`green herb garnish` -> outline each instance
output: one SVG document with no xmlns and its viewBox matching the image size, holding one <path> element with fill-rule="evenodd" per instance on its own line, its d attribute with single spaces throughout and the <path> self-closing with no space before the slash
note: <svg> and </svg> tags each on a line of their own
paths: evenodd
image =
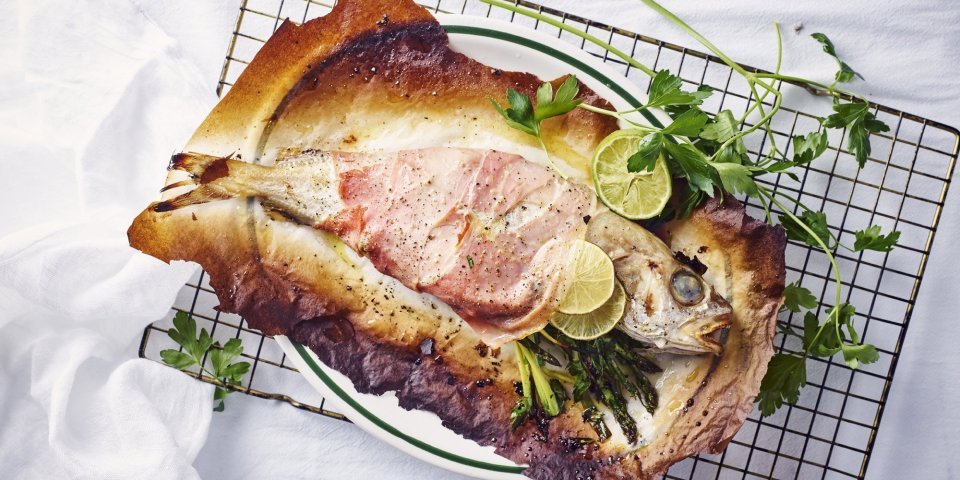
<svg viewBox="0 0 960 480">
<path fill-rule="evenodd" d="M 856 233 L 854 248 L 843 245 L 829 229 L 826 213 L 808 207 L 784 190 L 773 190 L 755 180 L 765 174 L 783 174 L 798 178 L 790 169 L 809 164 L 828 150 L 828 129 L 846 130 L 847 147 L 862 169 L 871 154 L 870 136 L 890 129 L 871 110 L 868 100 L 836 86 L 861 76 L 838 57 L 835 47 L 826 35 L 819 33 L 811 35 L 837 63 L 838 69 L 831 85 L 781 73 L 782 47 L 779 25 L 775 24 L 777 47 L 777 65 L 772 73 L 748 72 L 689 25 L 653 0 L 641 1 L 693 37 L 747 82 L 753 102 L 739 118 L 726 109 L 711 119 L 698 107 L 713 91 L 703 87 L 691 92 L 682 90 L 682 81 L 667 70 L 655 71 L 603 40 L 543 14 L 500 0 L 481 1 L 533 18 L 561 29 L 599 46 L 652 78 L 647 104 L 631 110 L 614 111 L 579 103 L 578 108 L 613 117 L 649 132 L 638 143 L 636 152 L 627 160 L 628 172 L 650 171 L 663 153 L 671 171 L 681 183 L 674 191 L 675 205 L 664 210 L 660 218 L 685 217 L 705 199 L 720 194 L 740 194 L 756 198 L 764 208 L 766 222 L 773 224 L 772 208 L 781 210 L 778 221 L 786 230 L 788 238 L 822 250 L 830 262 L 836 288 L 834 307 L 828 309 L 822 323 L 814 313 L 806 312 L 803 335 L 786 326 L 782 331 L 803 338 L 804 351 L 796 354 L 782 352 L 773 357 L 757 400 L 764 415 L 769 415 L 785 402 L 795 403 L 806 378 L 806 361 L 807 356 L 828 357 L 840 353 L 850 368 L 877 361 L 877 348 L 861 342 L 852 322 L 855 308 L 842 300 L 842 278 L 834 256 L 834 249 L 890 251 L 899 239 L 900 231 L 882 233 L 879 226 L 872 225 Z M 783 97 L 776 84 L 787 81 L 833 98 L 833 114 L 820 120 L 821 128 L 791 138 L 792 155 L 779 148 L 770 121 L 780 109 Z M 792 283 L 785 289 L 785 308 L 793 312 L 816 308 L 817 300 L 810 292 Z M 664 109 L 674 119 L 671 124 L 660 130 L 638 123 L 626 114 L 654 107 Z M 755 162 L 749 158 L 742 138 L 755 132 L 763 135 L 765 150 Z M 586 390 L 588 368 L 570 370 L 581 390 Z M 614 401 L 609 407 L 617 413 L 615 392 L 595 388 L 597 399 Z M 591 407 L 575 389 L 573 397 L 589 411 Z M 783 200 L 798 205 L 800 213 L 795 215 Z M 743 129 L 751 115 L 760 117 Z"/>
<path fill-rule="evenodd" d="M 184 350 L 166 349 L 161 351 L 160 355 L 164 363 L 179 370 L 185 370 L 198 365 L 202 372 L 207 374 L 216 385 L 213 402 L 218 402 L 213 411 L 223 411 L 225 398 L 231 391 L 227 385 L 240 385 L 243 377 L 250 368 L 250 363 L 245 361 L 230 363 L 242 354 L 243 348 L 238 338 L 231 338 L 223 346 L 213 341 L 209 333 L 205 328 L 201 329 L 198 337 L 196 321 L 185 312 L 178 311 L 173 318 L 174 327 L 168 330 L 168 336 Z M 203 366 L 205 356 L 209 356 L 212 371 Z"/>
<path fill-rule="evenodd" d="M 531 135 L 537 139 L 554 169 L 561 177 L 566 178 L 565 174 L 556 167 L 542 138 L 540 125 L 543 120 L 565 114 L 576 108 L 583 101 L 576 98 L 579 93 L 579 85 L 575 76 L 571 75 L 566 78 L 554 95 L 552 84 L 545 82 L 539 86 L 536 92 L 536 106 L 532 103 L 530 97 L 511 88 L 507 90 L 506 97 L 510 107 L 505 109 L 494 99 L 490 97 L 490 102 L 511 127 Z"/>
</svg>

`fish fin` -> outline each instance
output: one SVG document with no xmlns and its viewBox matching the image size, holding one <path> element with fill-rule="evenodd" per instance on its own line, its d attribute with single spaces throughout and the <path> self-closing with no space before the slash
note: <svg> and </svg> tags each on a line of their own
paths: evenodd
<svg viewBox="0 0 960 480">
<path fill-rule="evenodd" d="M 237 196 L 218 188 L 208 185 L 201 185 L 195 189 L 171 199 L 155 203 L 152 207 L 153 211 L 158 212 L 166 212 L 192 205 L 207 203 L 213 201 L 227 199 Z"/>
<path fill-rule="evenodd" d="M 195 178 L 200 178 L 207 169 L 218 161 L 224 161 L 229 157 L 222 157 L 198 153 L 188 152 L 173 155 L 168 166 L 168 170 L 181 170 L 186 172 Z"/>
</svg>

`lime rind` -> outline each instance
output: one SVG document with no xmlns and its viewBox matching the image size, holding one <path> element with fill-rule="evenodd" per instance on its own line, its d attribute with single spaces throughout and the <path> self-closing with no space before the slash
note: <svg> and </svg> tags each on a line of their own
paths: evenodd
<svg viewBox="0 0 960 480">
<path fill-rule="evenodd" d="M 614 329 L 624 315 L 626 307 L 626 294 L 620 282 L 615 282 L 615 288 L 610 298 L 602 305 L 593 311 L 583 314 L 567 314 L 560 312 L 555 313 L 550 323 L 571 338 L 579 340 L 591 340 L 599 337 Z"/>
</svg>

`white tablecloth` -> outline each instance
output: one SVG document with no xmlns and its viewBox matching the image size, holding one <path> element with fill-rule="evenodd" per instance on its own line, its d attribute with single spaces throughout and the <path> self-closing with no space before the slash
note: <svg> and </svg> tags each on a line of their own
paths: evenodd
<svg viewBox="0 0 960 480">
<path fill-rule="evenodd" d="M 192 271 L 190 267 L 168 267 L 127 249 L 124 232 L 130 218 L 156 194 L 169 153 L 176 152 L 215 101 L 214 89 L 240 1 L 20 1 L 0 2 L 0 159 L 0 383 L 0 472 L 11 478 L 452 478 L 450 474 L 412 459 L 368 436 L 351 425 L 328 420 L 276 403 L 234 394 L 225 413 L 211 415 L 208 406 L 210 387 L 152 362 L 134 359 L 142 325 L 165 314 L 179 286 Z M 738 60 L 769 69 L 774 59 L 772 21 L 785 25 L 785 70 L 827 79 L 835 67 L 806 34 L 815 31 L 828 32 L 848 62 L 869 81 L 856 87 L 876 101 L 953 125 L 960 125 L 960 6 L 952 0 L 927 1 L 922 7 L 892 0 L 766 2 L 758 0 L 671 2 L 665 3 Z M 960 322 L 954 319 L 960 307 L 951 249 L 960 242 L 960 193 L 950 194 L 867 476 L 876 479 L 960 477 L 960 385 L 955 379 L 960 367 Z M 552 0 L 550 6 L 695 48 L 695 43 L 634 0 Z M 791 27 L 803 24 L 799 35 Z"/>
</svg>

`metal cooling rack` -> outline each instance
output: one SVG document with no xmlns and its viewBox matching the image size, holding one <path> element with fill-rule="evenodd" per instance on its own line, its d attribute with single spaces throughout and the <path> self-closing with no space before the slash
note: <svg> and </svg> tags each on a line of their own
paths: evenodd
<svg viewBox="0 0 960 480">
<path fill-rule="evenodd" d="M 784 175 L 762 179 L 772 188 L 795 193 L 808 205 L 826 212 L 842 242 L 852 244 L 853 232 L 873 223 L 902 231 L 900 245 L 892 255 L 878 252 L 837 252 L 845 298 L 859 308 L 855 321 L 865 340 L 878 346 L 881 361 L 853 371 L 832 359 L 808 359 L 808 383 L 796 405 L 784 407 L 773 416 L 762 418 L 755 411 L 726 450 L 720 455 L 702 455 L 684 460 L 668 470 L 667 479 L 746 478 L 864 478 L 888 394 L 957 157 L 960 133 L 954 128 L 884 106 L 873 105 L 877 116 L 891 126 L 890 134 L 872 136 L 873 153 L 865 168 L 858 170 L 852 156 L 843 148 L 845 132 L 830 132 L 830 151 L 801 172 L 798 181 Z M 253 370 L 237 390 L 255 396 L 285 401 L 296 407 L 341 420 L 345 417 L 325 407 L 325 400 L 304 382 L 274 341 L 247 327 L 241 317 L 216 311 L 216 298 L 202 271 L 183 288 L 168 318 L 145 328 L 139 356 L 159 361 L 159 350 L 176 346 L 165 335 L 175 311 L 187 311 L 222 342 L 231 337 L 241 338 Z M 692 85 L 710 85 L 717 91 L 702 108 L 711 114 L 727 108 L 742 113 L 752 104 L 745 82 L 714 56 L 530 3 L 518 2 L 601 37 L 655 69 L 668 68 Z M 329 12 L 331 4 L 314 0 L 243 0 L 216 92 L 221 95 L 229 87 L 284 18 L 304 22 Z M 578 45 L 642 86 L 649 86 L 649 79 L 601 49 L 550 26 L 471 0 L 437 0 L 424 3 L 430 10 L 491 17 L 522 24 Z M 793 241 L 787 247 L 788 281 L 798 280 L 822 298 L 835 287 L 824 255 Z M 800 111 L 795 107 L 810 96 L 794 85 L 783 84 L 784 106 L 772 122 L 778 144 L 788 146 L 790 137 L 819 127 L 816 117 L 826 115 L 830 104 L 824 100 L 821 111 Z M 801 349 L 794 338 L 779 338 L 779 348 L 787 352 Z M 800 316 L 782 314 L 781 323 L 803 327 Z M 747 137 L 752 155 L 763 149 L 762 140 Z M 758 205 L 747 203 L 754 215 L 763 214 Z"/>
</svg>

